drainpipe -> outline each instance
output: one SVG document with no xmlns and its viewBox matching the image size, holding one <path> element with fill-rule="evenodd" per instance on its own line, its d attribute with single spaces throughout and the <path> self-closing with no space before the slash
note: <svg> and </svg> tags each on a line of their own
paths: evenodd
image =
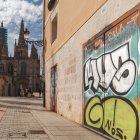
<svg viewBox="0 0 140 140">
<path fill-rule="evenodd" d="M 45 31 L 44 33 L 45 25 L 44 27 L 45 21 L 45 0 L 43 2 L 43 55 L 42 53 L 43 57 L 43 66 L 44 72 L 45 74 L 45 69 L 44 65 L 45 61 L 44 63 L 45 58 L 44 60 L 44 52 L 45 44 L 44 40 L 45 42 L 44 37 L 44 35 Z M 46 100 L 45 87 L 45 77 L 44 79 L 45 76 L 44 74 L 43 80 L 44 80 L 43 83 L 43 107 L 46 107 Z"/>
</svg>

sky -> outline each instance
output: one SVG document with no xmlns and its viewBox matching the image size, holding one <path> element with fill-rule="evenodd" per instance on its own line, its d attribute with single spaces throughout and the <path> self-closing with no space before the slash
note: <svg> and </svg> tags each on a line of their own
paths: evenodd
<svg viewBox="0 0 140 140">
<path fill-rule="evenodd" d="M 27 28 L 30 32 L 29 40 L 42 40 L 42 23 L 43 5 L 43 0 L 0 0 L 0 22 L 4 21 L 4 27 L 7 28 L 8 36 L 8 44 L 9 56 L 13 56 L 14 54 L 14 43 L 16 38 L 17 40 L 19 36 L 20 26 L 22 18 L 23 18 L 24 22 L 25 28 Z M 38 47 L 38 50 L 40 56 L 43 49 Z M 29 45 L 29 49 L 30 51 L 30 47 Z"/>
</svg>

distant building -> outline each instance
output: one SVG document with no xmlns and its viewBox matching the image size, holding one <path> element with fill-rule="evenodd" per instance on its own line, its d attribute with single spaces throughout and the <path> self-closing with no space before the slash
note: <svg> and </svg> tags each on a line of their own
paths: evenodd
<svg viewBox="0 0 140 140">
<path fill-rule="evenodd" d="M 1 23 L 0 32 L 0 58 L 2 59 L 7 57 L 8 55 L 8 51 L 7 38 L 7 29 L 3 27 L 3 22 Z"/>
<path fill-rule="evenodd" d="M 19 96 L 19 88 L 23 88 L 23 89 L 27 88 L 31 88 L 33 91 L 37 91 L 39 89 L 40 83 L 40 61 L 38 55 L 37 49 L 35 47 L 32 43 L 31 54 L 32 55 L 28 56 L 28 44 L 25 42 L 24 37 L 24 22 L 22 19 L 21 23 L 19 37 L 18 41 L 15 40 L 14 51 L 14 57 L 9 57 L 8 54 L 7 35 L 7 29 L 4 28 L 2 22 L 0 29 L 0 79 L 2 84 L 1 85 L 2 90 L 0 90 L 0 95 L 5 96 Z"/>
<path fill-rule="evenodd" d="M 3 22 L 1 23 L 0 32 L 0 46 L 5 45 L 3 46 L 8 47 L 7 42 L 7 29 L 3 27 Z"/>
<path fill-rule="evenodd" d="M 46 106 L 47 110 L 52 110 L 96 132 L 110 139 L 125 140 L 136 140 L 140 139 L 140 59 L 140 0 L 50 0 L 48 1 L 44 0 L 44 25 L 43 29 L 44 35 L 44 43 L 43 54 L 45 70 L 45 84 Z"/>
</svg>

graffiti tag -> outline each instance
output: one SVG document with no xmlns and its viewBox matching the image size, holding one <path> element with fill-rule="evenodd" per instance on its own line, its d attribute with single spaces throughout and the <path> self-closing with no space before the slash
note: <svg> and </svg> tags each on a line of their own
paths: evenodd
<svg viewBox="0 0 140 140">
<path fill-rule="evenodd" d="M 129 49 L 129 43 L 126 43 L 117 49 L 111 52 L 105 54 L 95 59 L 91 59 L 91 58 L 87 61 L 84 67 L 84 86 L 85 90 L 90 89 L 94 92 L 94 93 L 98 91 L 99 87 L 102 91 L 107 91 L 109 87 L 111 88 L 115 95 L 125 95 L 129 92 L 133 85 L 135 80 L 136 72 L 136 67 L 135 62 L 131 59 Z"/>
<path fill-rule="evenodd" d="M 139 124 L 137 111 L 135 107 L 128 99 L 121 97 L 114 97 L 112 96 L 105 98 L 102 100 L 97 96 L 93 96 L 88 102 L 85 109 L 85 124 L 93 128 L 101 131 L 103 130 L 110 136 L 116 139 L 127 140 L 136 140 L 138 135 L 138 133 L 137 135 L 139 129 L 138 124 Z M 126 115 L 128 111 L 129 109 L 129 115 Z"/>
</svg>

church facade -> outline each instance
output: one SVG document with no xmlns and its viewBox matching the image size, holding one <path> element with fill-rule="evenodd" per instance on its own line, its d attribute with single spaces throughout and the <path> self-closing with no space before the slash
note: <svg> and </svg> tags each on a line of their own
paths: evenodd
<svg viewBox="0 0 140 140">
<path fill-rule="evenodd" d="M 7 35 L 7 30 L 3 27 L 3 23 L 1 23 L 0 32 L 0 95 L 3 96 L 19 96 L 19 89 L 23 88 L 21 89 L 29 88 L 33 91 L 38 91 L 38 90 L 40 86 L 40 61 L 38 57 L 38 55 L 37 48 L 36 50 L 34 43 L 33 45 L 32 43 L 30 56 L 28 56 L 28 45 L 25 40 L 24 37 L 24 22 L 22 19 L 21 23 L 19 37 L 17 43 L 15 39 L 14 51 L 14 55 L 13 57 L 9 57 L 8 54 Z"/>
</svg>

